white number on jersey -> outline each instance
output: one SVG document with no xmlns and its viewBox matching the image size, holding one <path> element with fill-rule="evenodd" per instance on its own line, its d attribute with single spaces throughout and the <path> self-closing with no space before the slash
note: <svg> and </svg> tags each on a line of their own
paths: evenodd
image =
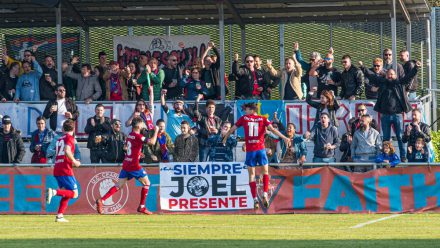
<svg viewBox="0 0 440 248">
<path fill-rule="evenodd" d="M 64 148 L 65 148 L 64 140 L 58 140 L 56 144 L 56 156 L 64 156 L 65 154 Z"/>
<path fill-rule="evenodd" d="M 249 137 L 257 137 L 258 135 L 259 123 L 257 122 L 248 122 L 249 130 Z"/>
<path fill-rule="evenodd" d="M 130 156 L 132 152 L 131 147 L 132 149 L 132 145 L 130 141 L 127 141 L 127 155 Z"/>
</svg>

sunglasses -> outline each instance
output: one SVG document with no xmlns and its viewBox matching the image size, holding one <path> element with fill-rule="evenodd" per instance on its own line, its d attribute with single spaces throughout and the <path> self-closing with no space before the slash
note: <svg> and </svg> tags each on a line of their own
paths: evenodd
<svg viewBox="0 0 440 248">
<path fill-rule="evenodd" d="M 255 61 L 251 60 L 247 60 L 249 61 L 246 61 L 246 63 L 253 63 Z"/>
<path fill-rule="evenodd" d="M 331 58 L 324 58 L 325 61 L 331 61 L 333 59 Z"/>
<path fill-rule="evenodd" d="M 382 65 L 372 65 L 375 67 L 380 67 Z"/>
<path fill-rule="evenodd" d="M 384 56 L 392 56 L 392 54 L 384 54 Z"/>
</svg>

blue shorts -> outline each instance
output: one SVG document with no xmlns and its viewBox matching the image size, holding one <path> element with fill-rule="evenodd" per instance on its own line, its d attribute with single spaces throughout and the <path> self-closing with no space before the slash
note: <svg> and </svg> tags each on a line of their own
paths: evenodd
<svg viewBox="0 0 440 248">
<path fill-rule="evenodd" d="M 76 178 L 73 176 L 55 176 L 55 177 L 57 181 L 59 189 L 60 188 L 64 188 L 68 190 L 76 190 L 78 189 L 77 182 Z"/>
<path fill-rule="evenodd" d="M 254 167 L 258 165 L 262 166 L 268 164 L 268 160 L 265 149 L 261 149 L 261 150 L 246 152 L 246 158 L 245 165 L 252 167 Z"/>
<path fill-rule="evenodd" d="M 128 172 L 122 169 L 120 172 L 119 177 L 119 178 L 124 179 L 122 178 L 127 178 L 127 180 L 131 180 L 133 178 L 137 179 L 146 177 L 147 176 L 147 172 L 143 169 L 137 170 L 139 171 L 134 171 Z"/>
</svg>

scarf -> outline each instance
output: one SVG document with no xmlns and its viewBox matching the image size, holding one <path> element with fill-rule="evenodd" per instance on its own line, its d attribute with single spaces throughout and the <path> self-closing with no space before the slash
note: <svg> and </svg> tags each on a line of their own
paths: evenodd
<svg viewBox="0 0 440 248">
<path fill-rule="evenodd" d="M 112 73 L 109 80 L 110 80 L 110 100 L 122 101 L 122 91 L 120 79 L 118 74 L 114 74 Z"/>
<path fill-rule="evenodd" d="M 166 135 L 162 134 L 158 134 L 158 139 L 157 139 L 159 143 L 161 151 L 162 156 L 161 159 L 162 162 L 169 162 L 169 157 L 168 150 L 166 144 Z"/>
<path fill-rule="evenodd" d="M 153 130 L 154 128 L 153 119 L 150 113 L 151 112 L 144 113 L 143 111 L 140 115 L 146 125 L 148 130 Z"/>
</svg>

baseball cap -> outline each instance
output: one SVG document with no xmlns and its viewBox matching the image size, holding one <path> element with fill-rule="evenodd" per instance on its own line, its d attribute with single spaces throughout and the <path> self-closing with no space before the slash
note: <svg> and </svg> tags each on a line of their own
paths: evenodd
<svg viewBox="0 0 440 248">
<path fill-rule="evenodd" d="M 2 118 L 2 122 L 3 126 L 5 124 L 11 124 L 12 123 L 11 120 L 10 116 L 6 115 Z"/>
</svg>

